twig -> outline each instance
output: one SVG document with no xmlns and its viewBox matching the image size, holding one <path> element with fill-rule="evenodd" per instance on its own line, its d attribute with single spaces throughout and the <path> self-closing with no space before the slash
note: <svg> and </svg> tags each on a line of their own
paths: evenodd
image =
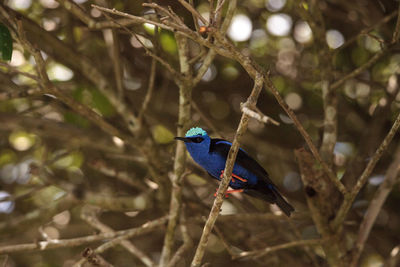
<svg viewBox="0 0 400 267">
<path fill-rule="evenodd" d="M 321 244 L 323 240 L 319 239 L 308 239 L 310 240 L 305 240 L 295 241 L 279 245 L 264 248 L 259 250 L 243 252 L 239 253 L 238 256 L 234 257 L 234 259 L 239 259 L 251 257 L 253 258 L 257 258 L 273 252 L 275 252 L 279 250 L 285 249 L 302 246 L 316 246 Z"/>
<path fill-rule="evenodd" d="M 271 123 L 277 126 L 281 125 L 280 124 L 280 123 L 269 117 L 259 112 L 254 111 L 248 108 L 249 107 L 243 107 L 245 106 L 241 105 L 241 111 L 245 114 L 261 122 L 266 124 Z"/>
<path fill-rule="evenodd" d="M 174 28 L 166 25 L 162 23 L 157 22 L 140 17 L 136 16 L 123 12 L 114 9 L 110 9 L 95 5 L 90 5 L 94 8 L 98 9 L 98 10 L 113 14 L 128 18 L 132 20 L 132 22 L 137 23 L 149 23 L 159 27 L 166 30 L 173 31 L 174 31 Z"/>
<path fill-rule="evenodd" d="M 185 209 L 182 209 L 181 216 L 180 224 L 180 228 L 184 243 L 181 246 L 176 252 L 174 256 L 171 259 L 167 266 L 172 267 L 176 266 L 179 261 L 183 256 L 183 254 L 193 246 L 193 242 L 190 236 L 189 235 L 186 223 L 186 218 L 183 211 Z"/>
<path fill-rule="evenodd" d="M 25 98 L 31 96 L 41 96 L 46 93 L 45 92 L 42 88 L 39 87 L 35 88 L 30 88 L 26 90 L 22 91 L 14 91 L 0 92 L 0 101 L 10 100 L 12 99 L 21 98 Z"/>
<path fill-rule="evenodd" d="M 204 25 L 208 25 L 208 21 L 195 9 L 194 10 L 193 6 L 184 0 L 178 0 L 181 4 L 183 6 L 193 15 L 193 17 L 200 19 Z"/>
<path fill-rule="evenodd" d="M 381 25 L 386 23 L 388 22 L 395 17 L 398 13 L 397 9 L 396 11 L 394 11 L 388 15 L 384 17 L 378 22 L 375 24 L 371 25 L 371 26 L 364 29 L 354 36 L 349 39 L 339 48 L 337 50 L 335 53 L 336 54 L 340 51 L 347 47 L 351 44 L 358 39 L 358 37 L 365 34 L 370 32 Z"/>
<path fill-rule="evenodd" d="M 379 51 L 365 63 L 359 67 L 343 77 L 337 81 L 331 84 L 330 89 L 334 90 L 335 89 L 339 88 L 343 83 L 352 78 L 353 78 L 361 73 L 370 67 L 384 55 L 386 54 L 387 50 L 386 48 L 385 50 L 381 50 Z"/>
<path fill-rule="evenodd" d="M 5 246 L 0 246 L 0 253 L 3 254 L 20 252 L 25 251 L 42 251 L 57 248 L 62 248 L 69 247 L 78 246 L 98 241 L 120 237 L 122 237 L 125 239 L 131 238 L 135 236 L 145 234 L 149 232 L 155 228 L 162 226 L 166 222 L 168 217 L 166 216 L 160 218 L 146 223 L 138 227 L 130 229 L 117 231 L 112 233 L 110 232 L 106 233 L 102 233 L 95 235 L 91 235 L 77 238 L 65 239 L 57 239 L 52 242 L 45 241 L 41 241 L 33 243 L 21 244 Z"/>
<path fill-rule="evenodd" d="M 89 167 L 90 167 L 94 170 L 99 172 L 107 176 L 114 177 L 121 182 L 125 184 L 141 190 L 141 191 L 145 191 L 148 189 L 143 183 L 138 181 L 128 173 L 123 171 L 120 171 L 113 167 L 108 165 L 106 161 L 100 160 L 92 160 L 88 162 Z"/>
<path fill-rule="evenodd" d="M 93 28 L 96 23 L 96 21 L 90 17 L 86 11 L 84 10 L 77 4 L 74 1 L 70 0 L 57 0 L 64 8 L 73 14 L 78 18 L 90 28 Z"/>
<path fill-rule="evenodd" d="M 35 60 L 38 75 L 43 88 L 44 88 L 44 93 L 48 93 L 55 96 L 62 102 L 71 108 L 78 113 L 89 119 L 103 130 L 113 136 L 117 136 L 124 139 L 127 138 L 119 130 L 110 124 L 106 121 L 98 114 L 89 108 L 82 104 L 76 101 L 72 98 L 67 95 L 63 94 L 50 80 L 47 74 L 45 63 L 43 58 L 41 54 L 25 37 L 25 33 L 23 29 L 21 19 L 14 22 L 17 26 L 17 30 L 19 39 L 23 45 L 33 56 Z"/>
<path fill-rule="evenodd" d="M 267 75 L 264 79 L 266 86 L 273 94 L 281 106 L 289 116 L 293 122 L 296 126 L 298 130 L 305 140 L 313 155 L 319 164 L 321 164 L 325 173 L 326 173 L 328 177 L 331 181 L 342 194 L 344 195 L 348 194 L 346 189 L 333 172 L 322 159 L 320 155 L 311 138 L 302 125 L 295 114 L 281 97 L 278 91 L 268 76 Z"/>
<path fill-rule="evenodd" d="M 400 126 L 400 113 L 396 119 L 390 130 L 378 148 L 361 175 L 356 184 L 350 193 L 346 195 L 342 204 L 338 211 L 336 216 L 332 223 L 333 228 L 337 229 L 344 220 L 355 198 L 361 189 L 364 185 L 371 174 L 375 166 L 383 154 L 387 149 L 390 143 L 397 131 Z"/>
<path fill-rule="evenodd" d="M 99 220 L 96 215 L 96 211 L 94 207 L 88 206 L 83 206 L 81 214 L 81 218 L 84 220 L 93 227 L 105 233 L 108 232 L 115 232 L 113 229 L 99 221 Z M 132 243 L 128 240 L 123 239 L 120 243 L 125 249 L 142 261 L 144 265 L 149 266 L 155 266 L 155 263 L 145 254 Z M 82 258 L 84 259 L 81 259 L 81 264 L 84 263 L 86 258 Z M 95 253 L 100 253 L 104 251 L 98 251 L 96 248 Z M 115 241 L 115 238 L 114 240 L 111 241 Z"/>
<path fill-rule="evenodd" d="M 392 44 L 396 43 L 397 42 L 398 42 L 400 35 L 400 5 L 399 3 L 398 12 L 397 10 L 398 15 L 396 24 L 392 39 Z"/>
<path fill-rule="evenodd" d="M 224 198 L 225 193 L 229 185 L 234 164 L 239 147 L 240 141 L 243 135 L 246 131 L 249 118 L 247 114 L 242 114 L 242 116 L 226 161 L 224 172 L 224 176 L 221 181 L 218 189 L 217 194 L 208 218 L 205 224 L 202 235 L 197 248 L 195 255 L 191 264 L 192 267 L 196 267 L 201 265 L 202 260 L 208 241 L 208 239 L 216 220 L 219 214 Z M 257 73 L 254 86 L 252 91 L 245 104 L 245 106 L 252 107 L 256 105 L 258 97 L 263 86 L 263 77 L 261 73 Z"/>
<path fill-rule="evenodd" d="M 138 116 L 138 120 L 140 124 L 140 126 L 143 122 L 143 117 L 145 113 L 146 112 L 152 96 L 154 89 L 155 80 L 156 74 L 156 60 L 157 59 L 153 58 L 151 63 L 149 80 L 148 83 L 148 87 L 147 92 L 143 101 L 142 106 L 139 112 Z"/>
<path fill-rule="evenodd" d="M 39 77 L 35 75 L 31 75 L 33 74 L 27 72 L 21 71 L 18 69 L 6 63 L 2 62 L 0 62 L 0 66 L 7 68 L 11 73 L 16 73 L 22 75 L 31 79 L 35 81 L 38 81 L 39 79 Z"/>
<path fill-rule="evenodd" d="M 399 145 L 394 155 L 394 159 L 387 171 L 385 179 L 376 192 L 364 216 L 363 222 L 361 223 L 356 244 L 355 249 L 353 256 L 352 262 L 352 266 L 356 266 L 359 258 L 362 252 L 369 235 L 378 215 L 381 210 L 383 205 L 392 189 L 399 177 L 400 167 L 400 145 Z"/>
</svg>

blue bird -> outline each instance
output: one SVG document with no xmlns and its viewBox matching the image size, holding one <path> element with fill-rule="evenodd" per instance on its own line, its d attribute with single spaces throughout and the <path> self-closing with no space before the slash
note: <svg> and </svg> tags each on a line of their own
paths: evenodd
<svg viewBox="0 0 400 267">
<path fill-rule="evenodd" d="M 277 204 L 282 211 L 289 217 L 294 208 L 282 197 L 277 188 L 270 179 L 268 174 L 261 165 L 260 165 L 243 150 L 240 148 L 238 152 L 232 174 L 232 178 L 229 185 L 235 190 L 228 190 L 227 193 L 239 192 L 243 192 L 251 196 L 264 200 L 268 202 Z M 205 130 L 196 126 L 187 131 L 185 137 L 175 137 L 176 140 L 184 141 L 187 149 L 194 160 L 209 173 L 209 175 L 218 180 L 222 179 L 228 153 L 232 144 L 226 140 L 210 138 Z"/>
</svg>

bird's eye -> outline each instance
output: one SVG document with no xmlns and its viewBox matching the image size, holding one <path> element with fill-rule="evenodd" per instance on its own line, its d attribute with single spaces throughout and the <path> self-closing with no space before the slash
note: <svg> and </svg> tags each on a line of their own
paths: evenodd
<svg viewBox="0 0 400 267">
<path fill-rule="evenodd" d="M 199 143 L 203 141 L 203 138 L 199 137 L 195 137 L 197 138 L 192 139 L 192 142 L 197 143 Z"/>
</svg>

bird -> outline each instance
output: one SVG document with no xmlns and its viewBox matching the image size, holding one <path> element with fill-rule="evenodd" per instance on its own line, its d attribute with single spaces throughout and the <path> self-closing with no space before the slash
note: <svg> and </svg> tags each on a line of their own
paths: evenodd
<svg viewBox="0 0 400 267">
<path fill-rule="evenodd" d="M 227 193 L 242 192 L 253 197 L 261 199 L 270 203 L 275 203 L 289 218 L 294 209 L 282 196 L 279 192 L 277 187 L 272 182 L 266 170 L 242 148 L 239 148 L 229 185 L 234 190 L 228 190 Z M 175 140 L 184 142 L 189 153 L 195 162 L 207 171 L 210 176 L 218 180 L 222 180 L 227 157 L 232 144 L 224 139 L 210 138 L 206 131 L 199 127 L 193 127 L 188 130 L 184 137 L 175 137 Z"/>
</svg>

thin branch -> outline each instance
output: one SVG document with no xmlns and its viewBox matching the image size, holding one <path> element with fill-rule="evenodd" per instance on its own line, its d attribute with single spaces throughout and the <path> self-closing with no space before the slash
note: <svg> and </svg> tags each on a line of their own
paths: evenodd
<svg viewBox="0 0 400 267">
<path fill-rule="evenodd" d="M 399 179 L 400 165 L 400 145 L 398 145 L 397 149 L 394 155 L 394 159 L 387 171 L 385 178 L 383 182 L 379 187 L 370 203 L 370 204 L 364 216 L 363 222 L 361 223 L 356 244 L 356 250 L 353 255 L 352 266 L 356 266 L 359 258 L 363 250 L 372 228 L 381 209 L 393 187 Z"/>
<path fill-rule="evenodd" d="M 110 9 L 92 4 L 91 6 L 101 11 L 117 15 L 127 18 L 131 19 L 133 23 L 138 23 L 142 24 L 143 23 L 147 23 L 152 24 L 166 30 L 174 32 L 174 28 L 166 25 L 162 23 L 157 22 L 147 19 L 137 16 L 132 15 L 124 12 L 119 11 L 115 9 Z"/>
<path fill-rule="evenodd" d="M 192 267 L 200 266 L 203 258 L 204 254 L 208 241 L 208 239 L 216 220 L 217 219 L 223 202 L 225 193 L 228 187 L 230 182 L 234 164 L 239 147 L 240 141 L 243 135 L 246 131 L 249 118 L 247 114 L 242 114 L 242 116 L 226 161 L 224 172 L 224 176 L 221 181 L 218 189 L 217 194 L 208 218 L 205 224 L 202 235 L 197 248 L 195 255 L 191 264 Z M 257 73 L 254 86 L 252 91 L 245 104 L 245 106 L 252 107 L 256 105 L 258 97 L 263 86 L 263 77 L 261 73 Z"/>
<path fill-rule="evenodd" d="M 31 79 L 35 81 L 38 81 L 39 79 L 39 77 L 35 75 L 31 75 L 33 74 L 27 72 L 21 71 L 19 69 L 12 66 L 6 63 L 2 62 L 0 62 L 0 66 L 7 68 L 9 71 L 9 73 L 16 73 L 22 75 Z"/>
<path fill-rule="evenodd" d="M 76 238 L 66 239 L 60 239 L 52 240 L 51 242 L 47 241 L 41 241 L 33 243 L 21 244 L 4 246 L 0 246 L 0 254 L 4 254 L 20 252 L 27 251 L 42 251 L 51 249 L 60 248 L 79 246 L 90 243 L 119 237 L 123 237 L 125 239 L 131 238 L 135 236 L 142 235 L 151 232 L 155 228 L 159 227 L 165 224 L 168 218 L 169 217 L 165 216 L 160 218 L 146 223 L 138 227 L 130 229 L 113 232 L 103 233 Z"/>
<path fill-rule="evenodd" d="M 396 11 L 394 11 L 388 15 L 384 17 L 379 21 L 377 23 L 370 26 L 364 29 L 357 34 L 346 41 L 341 47 L 336 50 L 335 54 L 347 47 L 358 39 L 358 37 L 365 34 L 370 32 L 376 28 L 388 22 L 395 17 L 398 13 L 397 9 Z"/>
<path fill-rule="evenodd" d="M 142 106 L 139 112 L 138 116 L 138 120 L 141 125 L 143 122 L 143 117 L 147 109 L 153 94 L 155 81 L 156 73 L 156 60 L 157 59 L 153 58 L 151 64 L 150 70 L 150 74 L 148 84 L 147 92 L 143 101 Z"/>
<path fill-rule="evenodd" d="M 20 98 L 24 98 L 32 96 L 41 96 L 45 94 L 46 92 L 42 88 L 38 87 L 36 88 L 30 88 L 26 90 L 20 91 L 14 91 L 0 92 L 0 101 L 2 101 Z"/>
<path fill-rule="evenodd" d="M 97 213 L 95 208 L 91 206 L 86 206 L 82 208 L 81 217 L 84 220 L 93 227 L 99 230 L 104 233 L 109 232 L 116 232 L 111 228 L 104 224 L 97 218 L 96 213 Z M 144 265 L 149 266 L 155 266 L 155 263 L 143 252 L 139 249 L 132 243 L 128 240 L 122 239 L 119 243 L 129 252 L 134 255 L 140 260 L 142 261 Z M 81 264 L 85 262 L 86 258 L 80 260 Z M 95 252 L 100 253 L 104 251 L 98 251 L 96 248 Z M 115 239 L 111 241 L 115 241 Z"/>
<path fill-rule="evenodd" d="M 390 130 L 378 148 L 361 175 L 356 184 L 350 193 L 346 195 L 344 200 L 335 218 L 332 223 L 333 228 L 336 229 L 341 225 L 350 209 L 353 202 L 359 192 L 364 185 L 374 169 L 378 161 L 379 161 L 383 154 L 387 149 L 390 143 L 400 126 L 400 113 L 396 119 Z"/>
<path fill-rule="evenodd" d="M 92 160 L 88 162 L 89 167 L 98 172 L 110 177 L 113 177 L 119 181 L 134 188 L 136 188 L 142 191 L 144 191 L 148 190 L 148 187 L 147 187 L 135 177 L 127 172 L 123 171 L 121 171 L 113 167 L 108 165 L 106 161 L 100 160 Z"/>
<path fill-rule="evenodd" d="M 182 209 L 181 216 L 180 224 L 180 228 L 183 240 L 184 243 L 181 246 L 176 252 L 174 256 L 171 259 L 167 266 L 172 267 L 176 266 L 178 262 L 182 259 L 184 253 L 188 250 L 193 246 L 193 242 L 190 236 L 189 235 L 186 223 L 186 218 L 183 211 L 185 209 Z"/>
<path fill-rule="evenodd" d="M 320 155 L 311 138 L 302 125 L 293 111 L 282 98 L 279 93 L 279 92 L 274 85 L 267 75 L 264 80 L 267 88 L 271 91 L 281 106 L 290 117 L 300 133 L 302 135 L 311 151 L 318 163 L 322 165 L 324 171 L 327 175 L 330 180 L 343 195 L 348 194 L 346 189 L 326 163 L 322 159 Z"/>
<path fill-rule="evenodd" d="M 397 42 L 398 42 L 400 35 L 400 4 L 399 2 L 398 12 L 397 10 L 398 15 L 396 24 L 392 39 L 392 44 L 396 43 Z"/>
<path fill-rule="evenodd" d="M 184 0 L 178 0 L 181 4 L 183 6 L 193 15 L 193 17 L 200 19 L 201 21 L 204 25 L 208 25 L 208 21 L 190 4 Z"/>
<path fill-rule="evenodd" d="M 365 63 L 359 67 L 343 77 L 337 81 L 331 84 L 330 89 L 334 90 L 335 89 L 339 88 L 342 85 L 348 80 L 352 78 L 353 78 L 361 73 L 365 70 L 369 68 L 382 57 L 386 54 L 387 50 L 386 48 L 385 50 L 381 50 L 379 51 Z"/>
<path fill-rule="evenodd" d="M 251 257 L 252 258 L 258 258 L 262 256 L 264 256 L 270 253 L 275 252 L 279 250 L 302 246 L 316 246 L 321 244 L 323 240 L 319 239 L 310 239 L 308 240 L 304 240 L 294 241 L 279 245 L 264 248 L 259 250 L 242 252 L 233 258 L 235 259 L 239 259 Z"/>
<path fill-rule="evenodd" d="M 270 123 L 275 125 L 279 127 L 280 123 L 273 119 L 265 115 L 258 111 L 257 112 L 250 109 L 247 107 L 243 107 L 245 106 L 241 105 L 241 111 L 245 114 L 261 122 L 266 124 Z"/>
</svg>

